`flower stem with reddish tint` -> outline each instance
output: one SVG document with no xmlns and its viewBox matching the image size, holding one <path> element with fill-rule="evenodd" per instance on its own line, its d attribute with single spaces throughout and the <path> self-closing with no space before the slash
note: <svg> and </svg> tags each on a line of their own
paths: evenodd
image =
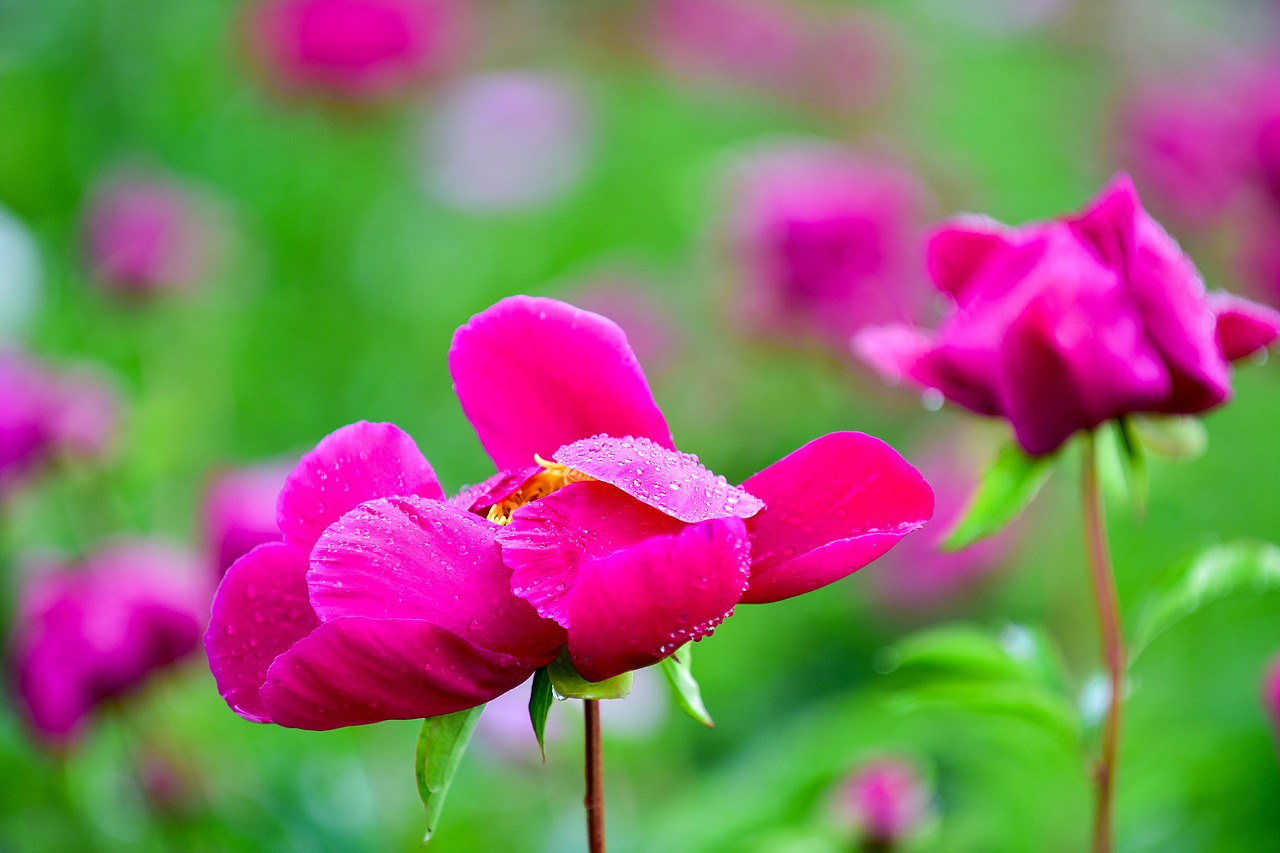
<svg viewBox="0 0 1280 853">
<path fill-rule="evenodd" d="M 1113 788 L 1120 730 L 1126 655 L 1113 572 L 1109 555 L 1098 481 L 1096 444 L 1094 434 L 1086 434 L 1084 451 L 1082 493 L 1087 549 L 1095 598 L 1098 609 L 1102 650 L 1109 679 L 1109 701 L 1102 733 L 1102 753 L 1094 769 L 1096 800 L 1092 848 L 1095 853 L 1108 853 L 1111 849 Z"/>
<path fill-rule="evenodd" d="M 605 837 L 601 736 L 598 700 L 584 699 L 585 736 L 585 769 L 586 791 L 584 802 L 587 816 L 588 838 L 588 848 L 591 853 L 605 853 Z"/>
</svg>

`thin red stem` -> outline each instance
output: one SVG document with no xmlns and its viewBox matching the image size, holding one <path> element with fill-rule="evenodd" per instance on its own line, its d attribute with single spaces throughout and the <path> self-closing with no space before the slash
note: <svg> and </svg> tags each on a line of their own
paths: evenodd
<svg viewBox="0 0 1280 853">
<path fill-rule="evenodd" d="M 1098 481 L 1095 437 L 1090 433 L 1085 439 L 1082 492 L 1087 549 L 1095 598 L 1099 616 L 1102 651 L 1109 678 L 1110 698 L 1102 733 L 1101 754 L 1094 770 L 1096 801 L 1092 848 L 1095 853 L 1110 853 L 1112 841 L 1112 814 L 1113 792 L 1120 731 L 1126 656 L 1113 571 L 1109 555 Z"/>
<path fill-rule="evenodd" d="M 588 838 L 588 848 L 591 853 L 605 853 L 605 835 L 601 736 L 598 700 L 585 699 L 584 704 L 585 734 L 585 770 L 586 792 L 584 799 L 584 804 L 587 816 Z"/>
</svg>

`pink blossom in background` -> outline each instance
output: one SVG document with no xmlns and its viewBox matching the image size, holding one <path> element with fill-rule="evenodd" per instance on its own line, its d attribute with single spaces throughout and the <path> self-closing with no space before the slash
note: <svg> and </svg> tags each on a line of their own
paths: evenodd
<svg viewBox="0 0 1280 853">
<path fill-rule="evenodd" d="M 84 251 L 91 274 L 104 288 L 123 296 L 142 297 L 165 292 L 180 292 L 194 287 L 209 268 L 216 228 L 205 205 L 193 190 L 172 179 L 153 173 L 119 172 L 103 178 L 92 190 L 83 214 Z"/>
<path fill-rule="evenodd" d="M 809 23 L 800 82 L 790 92 L 795 99 L 809 102 L 817 107 L 839 113 L 861 113 L 879 105 L 893 89 L 895 81 L 901 76 L 904 51 L 897 33 L 884 22 L 862 9 L 834 11 Z"/>
<path fill-rule="evenodd" d="M 683 331 L 658 286 L 641 273 L 621 269 L 593 274 L 572 288 L 571 297 L 573 303 L 588 311 L 608 317 L 627 330 L 627 337 L 638 359 L 650 372 L 660 373 L 677 364 L 686 344 Z"/>
<path fill-rule="evenodd" d="M 624 333 L 606 318 L 548 299 L 512 296 L 474 317 L 455 334 L 448 363 L 462 407 L 498 470 L 491 478 L 447 500 L 430 466 L 410 438 L 391 424 L 354 423 L 325 438 L 289 475 L 276 507 L 284 542 L 260 545 L 231 565 L 215 597 L 206 648 L 220 692 L 234 711 L 249 719 L 312 730 L 428 716 L 474 707 L 504 694 L 566 650 L 578 672 L 595 682 L 656 663 L 687 642 L 709 635 L 739 602 L 764 603 L 799 595 L 844 577 L 878 557 L 929 519 L 933 494 L 920 475 L 887 445 L 861 433 L 836 433 L 817 439 L 735 487 L 677 450 Z M 513 342 L 536 346 L 538 358 L 511 358 Z"/>
<path fill-rule="evenodd" d="M 659 56 L 674 72 L 689 78 L 776 90 L 792 85 L 800 76 L 806 57 L 806 21 L 795 6 L 774 0 L 658 0 L 653 8 L 656 49 Z"/>
<path fill-rule="evenodd" d="M 457 0 L 260 0 L 253 5 L 247 18 L 248 38 L 252 52 L 272 82 L 285 91 L 359 101 L 395 96 L 454 65 L 461 51 L 464 36 L 463 5 Z"/>
<path fill-rule="evenodd" d="M 817 333 L 843 349 L 852 333 L 866 325 L 921 317 L 931 297 L 916 259 L 926 195 L 917 180 L 906 171 L 875 162 L 840 146 L 818 142 L 777 143 L 742 155 L 732 164 L 729 175 L 727 242 L 737 287 L 736 308 L 751 329 L 785 335 Z"/>
<path fill-rule="evenodd" d="M 1262 690 L 1262 697 L 1265 711 L 1278 737 L 1280 737 L 1280 658 L 1272 661 L 1264 675 Z"/>
<path fill-rule="evenodd" d="M 900 843 L 918 829 L 927 817 L 929 795 L 917 770 L 908 762 L 895 758 L 883 758 L 866 763 L 851 773 L 843 783 L 840 792 L 841 810 L 855 825 L 861 841 L 870 849 L 889 849 Z"/>
<path fill-rule="evenodd" d="M 961 218 L 936 229 L 928 245 L 928 266 L 935 285 L 955 302 L 955 309 L 934 332 L 899 325 L 863 330 L 855 341 L 855 350 L 892 381 L 907 379 L 975 412 L 1008 419 L 1021 446 L 1032 455 L 1052 453 L 1073 433 L 1130 413 L 1197 414 L 1228 401 L 1231 393 L 1229 363 L 1269 345 L 1280 333 L 1280 313 L 1242 299 L 1208 294 L 1192 262 L 1145 212 L 1127 176 L 1120 176 L 1082 214 L 1015 228 L 977 217 Z"/>
<path fill-rule="evenodd" d="M 587 165 L 591 147 L 590 108 L 580 87 L 570 79 L 549 73 L 509 72 L 466 78 L 442 94 L 431 115 L 424 143 L 426 180 L 433 194 L 448 205 L 464 210 L 497 211 L 534 208 L 555 202 L 579 181 Z"/>
<path fill-rule="evenodd" d="M 262 465 L 228 470 L 215 476 L 204 494 L 203 525 L 206 547 L 211 550 L 219 578 L 233 562 L 259 544 L 281 540 L 281 536 L 276 517 L 276 501 L 290 469 L 276 465 Z"/>
<path fill-rule="evenodd" d="M 136 689 L 154 673 L 177 662 L 196 649 L 207 614 L 210 592 L 206 574 L 198 570 L 190 554 L 154 541 L 130 540 L 113 543 L 89 555 L 82 564 L 50 566 L 32 575 L 21 592 L 20 605 L 9 644 L 17 691 L 32 727 L 50 744 L 67 745 L 79 735 L 89 714 L 102 703 Z"/>
</svg>

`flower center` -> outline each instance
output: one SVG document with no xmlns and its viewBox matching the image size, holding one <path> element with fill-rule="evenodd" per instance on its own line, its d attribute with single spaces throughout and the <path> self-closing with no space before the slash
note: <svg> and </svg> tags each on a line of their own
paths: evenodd
<svg viewBox="0 0 1280 853">
<path fill-rule="evenodd" d="M 573 482 L 593 481 L 594 478 L 582 472 L 543 458 L 535 454 L 535 462 L 543 469 L 526 480 L 518 490 L 502 501 L 493 505 L 489 510 L 486 517 L 490 521 L 505 526 L 511 522 L 513 512 L 525 505 L 548 495 Z"/>
</svg>

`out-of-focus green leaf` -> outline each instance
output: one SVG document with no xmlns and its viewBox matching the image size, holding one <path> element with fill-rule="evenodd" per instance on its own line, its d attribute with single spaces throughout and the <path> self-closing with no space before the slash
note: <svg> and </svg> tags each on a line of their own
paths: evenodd
<svg viewBox="0 0 1280 853">
<path fill-rule="evenodd" d="M 958 523 L 947 536 L 942 546 L 944 550 L 956 551 L 996 534 L 1018 517 L 1040 490 L 1049 476 L 1055 456 L 1030 457 L 1015 442 L 1010 442 L 997 455 L 996 459 L 984 473 L 980 484 Z"/>
<path fill-rule="evenodd" d="M 484 706 L 479 706 L 454 713 L 424 719 L 417 746 L 416 757 L 416 775 L 418 790 L 426 815 L 426 828 L 423 839 L 424 843 L 430 840 L 437 826 L 447 792 L 461 761 Z"/>
<path fill-rule="evenodd" d="M 528 708 L 533 729 L 544 761 L 546 757 L 545 750 L 545 731 L 548 714 L 554 698 L 550 677 L 545 666 L 537 670 L 534 675 Z"/>
<path fill-rule="evenodd" d="M 1233 595 L 1264 592 L 1280 592 L 1280 548 L 1270 543 L 1243 541 L 1212 546 L 1205 549 L 1178 568 L 1161 589 L 1148 600 L 1133 638 L 1130 656 L 1134 660 L 1155 637 L 1179 621 L 1208 605 Z"/>
<path fill-rule="evenodd" d="M 891 701 L 900 711 L 907 712 L 929 707 L 948 707 L 970 712 L 1016 718 L 1039 726 L 1068 749 L 1075 749 L 1079 741 L 1080 726 L 1078 716 L 1071 704 L 1041 685 L 1030 682 L 1022 682 L 940 679 L 933 682 L 922 683 L 897 693 Z"/>
<path fill-rule="evenodd" d="M 1122 455 L 1122 462 L 1129 493 L 1134 505 L 1135 510 L 1139 517 L 1145 517 L 1148 500 L 1148 476 L 1144 446 L 1136 434 L 1133 418 L 1125 417 L 1116 421 L 1116 432 L 1119 438 Z"/>
<path fill-rule="evenodd" d="M 1198 417 L 1188 416 L 1136 415 L 1125 419 L 1132 436 L 1148 451 L 1155 456 L 1172 461 L 1186 461 L 1200 457 L 1207 447 L 1208 437 L 1202 421 Z"/>
<path fill-rule="evenodd" d="M 634 674 L 629 672 L 598 682 L 591 682 L 582 677 L 573 665 L 566 648 L 556 660 L 546 667 L 553 688 L 556 694 L 567 699 L 601 700 L 625 698 L 631 691 L 634 680 Z"/>
<path fill-rule="evenodd" d="M 679 707 L 694 720 L 710 728 L 715 726 L 708 712 L 702 699 L 699 685 L 692 675 L 692 644 L 687 644 L 674 654 L 660 662 L 660 666 L 673 692 Z"/>
</svg>

